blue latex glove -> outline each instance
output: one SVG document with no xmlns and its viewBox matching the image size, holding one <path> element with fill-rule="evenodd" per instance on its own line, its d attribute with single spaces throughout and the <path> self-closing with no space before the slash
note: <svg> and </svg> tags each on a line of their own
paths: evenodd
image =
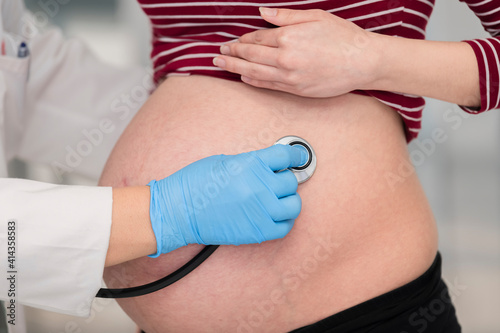
<svg viewBox="0 0 500 333">
<path fill-rule="evenodd" d="M 301 199 L 296 192 L 298 185 L 296 178 L 289 169 L 275 174 L 275 171 L 302 165 L 307 162 L 307 154 L 301 149 L 286 145 L 276 145 L 265 149 L 237 155 L 217 155 L 205 158 L 191 164 L 162 180 L 149 182 L 151 195 L 150 214 L 153 229 L 157 242 L 157 253 L 149 257 L 155 257 L 191 243 L 218 245 L 227 244 L 235 245 L 261 242 L 283 237 L 291 230 L 295 218 L 299 215 L 301 208 Z"/>
</svg>

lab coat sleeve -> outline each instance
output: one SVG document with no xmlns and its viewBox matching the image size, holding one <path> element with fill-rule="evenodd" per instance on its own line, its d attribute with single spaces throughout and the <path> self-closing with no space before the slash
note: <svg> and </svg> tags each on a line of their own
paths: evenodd
<svg viewBox="0 0 500 333">
<path fill-rule="evenodd" d="M 120 135 L 136 112 L 146 100 L 153 88 L 151 71 L 140 67 L 120 69 L 104 63 L 97 59 L 83 42 L 75 39 L 65 39 L 58 28 L 51 28 L 44 32 L 36 32 L 29 41 L 30 55 L 30 68 L 25 101 L 25 123 L 20 148 L 16 156 L 22 159 L 50 165 L 58 181 L 62 181 L 62 176 L 73 173 L 81 174 L 95 179 L 99 177 L 108 156 Z"/>
<path fill-rule="evenodd" d="M 111 188 L 55 185 L 26 180 L 2 178 L 0 182 L 0 225 L 1 261 L 0 265 L 3 276 L 0 280 L 0 298 L 8 303 L 14 297 L 17 304 L 23 304 L 52 311 L 78 316 L 89 316 L 91 303 L 101 285 L 105 259 L 109 242 L 111 221 L 112 193 Z M 7 241 L 15 241 L 14 261 L 8 261 Z M 15 236 L 9 239 L 8 232 L 9 222 L 15 222 Z M 6 279 L 14 274 L 16 287 L 12 288 L 11 281 Z M 15 295 L 8 294 L 13 288 Z M 9 270 L 17 273 L 10 274 Z"/>
</svg>

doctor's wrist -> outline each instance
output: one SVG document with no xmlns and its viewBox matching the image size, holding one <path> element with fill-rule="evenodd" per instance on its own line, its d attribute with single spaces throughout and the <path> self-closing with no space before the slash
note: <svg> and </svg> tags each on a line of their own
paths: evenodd
<svg viewBox="0 0 500 333">
<path fill-rule="evenodd" d="M 106 259 L 105 266 L 110 266 L 156 253 L 156 239 L 151 224 L 149 215 L 150 197 L 150 191 L 149 186 L 138 186 L 134 187 L 113 188 L 112 223 L 111 228 L 110 240 Z"/>
</svg>

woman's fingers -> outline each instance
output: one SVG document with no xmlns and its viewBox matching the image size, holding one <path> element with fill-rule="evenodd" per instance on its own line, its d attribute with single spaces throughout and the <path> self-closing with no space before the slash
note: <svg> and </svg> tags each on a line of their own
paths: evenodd
<svg viewBox="0 0 500 333">
<path fill-rule="evenodd" d="M 255 63 L 272 66 L 276 66 L 276 60 L 278 51 L 276 48 L 265 46 L 252 44 L 248 44 L 240 42 L 236 42 L 232 43 L 229 43 L 221 46 L 220 50 L 221 54 L 240 58 Z"/>
<path fill-rule="evenodd" d="M 240 75 L 252 78 L 258 78 L 259 80 L 270 81 L 275 81 L 279 76 L 279 70 L 272 66 L 264 65 L 247 61 L 247 60 L 234 57 L 223 56 L 219 56 L 214 58 L 213 62 L 215 66 L 234 73 L 240 74 Z"/>
<path fill-rule="evenodd" d="M 259 9 L 262 17 L 267 21 L 275 25 L 280 26 L 284 26 L 303 23 L 308 22 L 321 20 L 324 16 L 324 11 L 319 10 L 315 9 L 307 10 L 298 10 L 279 8 L 272 8 L 260 7 Z"/>
<path fill-rule="evenodd" d="M 280 81 L 280 72 L 277 66 L 277 57 L 278 49 L 273 47 L 236 42 L 226 44 L 221 46 L 221 50 L 222 55 L 214 58 L 214 65 L 227 71 L 239 74 L 246 78 L 257 80 L 260 82 L 249 83 L 248 80 L 246 82 L 262 88 L 272 88 L 267 82 Z"/>
<path fill-rule="evenodd" d="M 278 27 L 274 29 L 264 29 L 253 31 L 242 36 L 237 40 L 241 43 L 260 45 L 271 47 L 278 47 L 278 39 L 280 31 Z"/>
</svg>

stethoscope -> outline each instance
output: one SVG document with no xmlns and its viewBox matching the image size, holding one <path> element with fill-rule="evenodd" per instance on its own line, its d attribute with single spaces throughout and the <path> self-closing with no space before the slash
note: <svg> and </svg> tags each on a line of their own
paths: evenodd
<svg viewBox="0 0 500 333">
<path fill-rule="evenodd" d="M 196 268 L 208 258 L 220 245 L 207 245 L 192 259 L 176 271 L 165 277 L 156 281 L 143 285 L 129 288 L 113 289 L 101 288 L 95 297 L 106 298 L 124 298 L 142 296 L 162 289 L 176 282 L 184 277 Z M 312 176 L 316 169 L 316 155 L 311 145 L 305 140 L 297 136 L 286 136 L 278 140 L 274 144 L 280 144 L 294 146 L 305 150 L 308 155 L 308 159 L 306 163 L 298 167 L 289 168 L 295 176 L 300 184 L 308 180 Z"/>
</svg>

